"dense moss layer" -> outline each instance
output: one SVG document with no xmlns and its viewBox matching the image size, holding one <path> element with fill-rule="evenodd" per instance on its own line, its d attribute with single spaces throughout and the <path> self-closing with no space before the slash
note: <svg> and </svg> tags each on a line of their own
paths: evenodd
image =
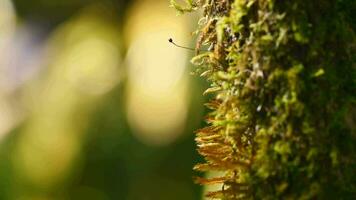
<svg viewBox="0 0 356 200">
<path fill-rule="evenodd" d="M 184 6 L 172 0 L 172 4 L 180 13 L 203 9 L 203 17 L 199 20 L 198 39 L 196 49 L 197 55 L 191 60 L 197 67 L 196 72 L 211 82 L 211 86 L 205 93 L 214 93 L 214 98 L 206 105 L 213 110 L 207 118 L 208 126 L 197 131 L 198 152 L 205 158 L 206 163 L 198 164 L 195 169 L 201 171 L 221 171 L 225 175 L 211 179 L 197 178 L 200 184 L 223 184 L 222 190 L 209 192 L 207 196 L 219 199 L 352 199 L 356 198 L 355 106 L 356 102 L 355 27 L 354 19 L 355 1 L 349 0 L 312 0 L 308 1 L 296 0 L 287 1 L 281 0 L 187 0 Z M 210 49 L 206 52 L 198 51 L 204 46 Z"/>
</svg>

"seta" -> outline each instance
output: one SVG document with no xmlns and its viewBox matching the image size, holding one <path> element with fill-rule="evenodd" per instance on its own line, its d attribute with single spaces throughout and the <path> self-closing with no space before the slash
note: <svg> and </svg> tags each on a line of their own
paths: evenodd
<svg viewBox="0 0 356 200">
<path fill-rule="evenodd" d="M 180 48 L 189 49 L 187 50 L 195 51 L 195 49 L 187 47 L 182 46 L 175 43 L 172 38 L 168 38 L 170 39 L 168 41 L 174 45 Z"/>
</svg>

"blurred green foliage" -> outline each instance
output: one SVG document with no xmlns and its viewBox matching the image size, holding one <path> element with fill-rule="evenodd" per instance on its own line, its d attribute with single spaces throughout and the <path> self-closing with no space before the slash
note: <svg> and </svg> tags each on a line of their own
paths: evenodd
<svg viewBox="0 0 356 200">
<path fill-rule="evenodd" d="M 190 79 L 190 94 L 187 117 L 184 129 L 184 134 L 171 144 L 163 146 L 151 146 L 143 143 L 134 136 L 127 120 L 126 106 L 127 84 L 125 74 L 118 74 L 121 83 L 104 79 L 111 76 L 118 71 L 110 71 L 108 65 L 120 63 L 121 67 L 125 68 L 124 63 L 120 58 L 125 56 L 127 49 L 123 49 L 124 40 L 122 31 L 127 12 L 132 1 L 120 0 L 50 0 L 13 0 L 19 23 L 33 25 L 46 31 L 41 37 L 45 50 L 49 49 L 44 68 L 30 81 L 16 91 L 11 98 L 18 98 L 30 107 L 26 116 L 0 142 L 0 199 L 64 199 L 107 200 L 111 199 L 130 200 L 179 200 L 183 199 L 190 200 L 201 198 L 201 189 L 192 182 L 194 172 L 190 169 L 199 158 L 194 148 L 193 131 L 202 124 L 200 114 L 202 108 L 200 104 L 201 96 L 192 94 L 201 93 L 201 81 Z M 115 87 L 100 91 L 108 82 Z M 107 58 L 119 59 L 106 61 Z M 121 69 L 120 73 L 124 73 L 126 69 Z"/>
<path fill-rule="evenodd" d="M 128 0 L 100 0 L 102 1 L 94 0 L 49 0 L 51 1 L 43 0 L 13 0 L 14 4 L 16 8 L 18 15 L 22 17 L 22 19 L 27 20 L 32 20 L 49 25 L 55 25 L 64 21 L 64 20 L 68 20 L 69 17 L 75 15 L 80 9 L 92 4 L 99 4 L 104 5 L 104 8 L 114 8 L 117 13 L 116 17 L 123 18 L 123 14 L 125 13 L 126 9 L 132 1 Z"/>
</svg>

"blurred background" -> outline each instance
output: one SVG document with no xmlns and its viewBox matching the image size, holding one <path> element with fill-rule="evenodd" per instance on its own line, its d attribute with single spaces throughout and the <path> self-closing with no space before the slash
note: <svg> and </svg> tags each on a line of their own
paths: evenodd
<svg viewBox="0 0 356 200">
<path fill-rule="evenodd" d="M 195 70 L 188 62 L 193 53 L 173 46 L 166 41 L 171 37 L 182 45 L 193 46 L 193 33 L 198 16 L 192 15 L 177 16 L 175 10 L 169 7 L 169 0 L 0 0 L 0 200 L 68 200 L 192 200 L 201 199 L 202 189 L 193 183 L 192 179 L 195 175 L 191 167 L 200 160 L 195 148 L 193 131 L 204 125 L 202 121 L 204 114 L 202 91 L 205 86 L 204 81 L 195 76 L 190 76 L 189 72 Z"/>
</svg>

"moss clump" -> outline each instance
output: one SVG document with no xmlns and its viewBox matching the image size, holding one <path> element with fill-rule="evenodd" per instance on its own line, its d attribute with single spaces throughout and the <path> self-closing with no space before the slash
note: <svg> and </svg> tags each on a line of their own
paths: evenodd
<svg viewBox="0 0 356 200">
<path fill-rule="evenodd" d="M 214 98 L 206 105 L 213 110 L 207 117 L 208 126 L 197 131 L 198 150 L 207 162 L 196 165 L 195 169 L 201 171 L 221 171 L 226 175 L 210 179 L 198 178 L 200 184 L 210 184 L 223 183 L 222 190 L 207 193 L 208 197 L 219 199 L 353 199 L 356 195 L 355 107 L 356 99 L 355 40 L 355 24 L 352 20 L 355 9 L 355 0 L 341 0 L 306 1 L 298 0 L 289 1 L 275 0 L 186 0 L 187 5 L 179 6 L 174 0 L 172 5 L 182 12 L 203 9 L 203 16 L 199 22 L 197 45 L 197 55 L 191 60 L 198 67 L 196 72 L 211 82 L 211 86 L 205 93 L 215 93 Z M 210 51 L 199 53 L 199 49 L 204 46 L 208 46 Z"/>
</svg>

